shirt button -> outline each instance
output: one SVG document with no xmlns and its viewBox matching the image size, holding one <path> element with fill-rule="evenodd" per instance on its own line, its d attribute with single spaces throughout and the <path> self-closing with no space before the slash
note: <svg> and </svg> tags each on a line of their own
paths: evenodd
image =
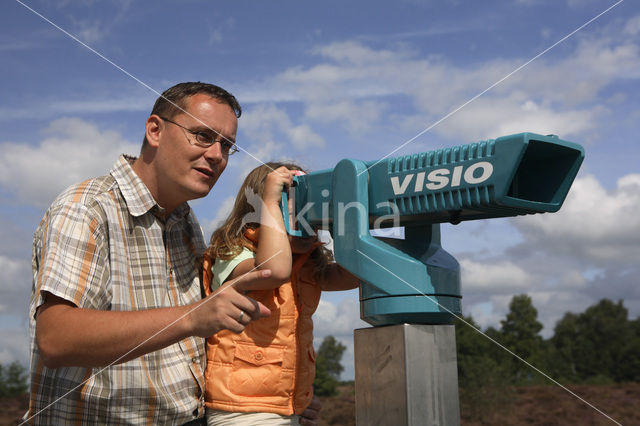
<svg viewBox="0 0 640 426">
<path fill-rule="evenodd" d="M 262 352 L 257 352 L 256 354 L 255 352 L 254 358 L 259 361 L 263 359 L 263 355 Z"/>
<path fill-rule="evenodd" d="M 199 362 L 199 358 L 195 357 L 191 359 L 192 363 L 197 364 Z"/>
</svg>

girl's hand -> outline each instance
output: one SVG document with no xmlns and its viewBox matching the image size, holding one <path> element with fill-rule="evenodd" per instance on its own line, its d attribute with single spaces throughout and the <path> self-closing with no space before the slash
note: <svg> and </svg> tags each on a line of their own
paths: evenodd
<svg viewBox="0 0 640 426">
<path fill-rule="evenodd" d="M 283 190 L 286 186 L 290 186 L 292 183 L 294 174 L 292 170 L 287 169 L 286 167 L 282 166 L 268 174 L 266 178 L 263 196 L 264 203 L 274 203 L 279 204 L 281 200 Z"/>
</svg>

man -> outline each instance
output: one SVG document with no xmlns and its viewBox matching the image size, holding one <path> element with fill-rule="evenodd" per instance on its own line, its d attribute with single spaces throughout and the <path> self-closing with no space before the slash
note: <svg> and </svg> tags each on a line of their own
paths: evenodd
<svg viewBox="0 0 640 426">
<path fill-rule="evenodd" d="M 187 202 L 207 195 L 226 166 L 229 155 L 234 153 L 237 121 L 242 111 L 235 97 L 220 87 L 202 83 L 181 83 L 167 90 L 156 102 L 145 128 L 145 136 L 139 159 L 121 155 L 109 174 L 70 187 L 59 196 L 45 214 L 34 236 L 32 296 L 30 306 L 31 332 L 31 390 L 29 410 L 25 417 L 31 424 L 199 424 L 204 415 L 203 373 L 205 360 L 203 339 L 223 329 L 241 332 L 249 322 L 269 314 L 268 309 L 243 295 L 245 283 L 267 277 L 271 273 L 252 272 L 202 300 L 200 285 L 201 256 L 206 246 L 201 229 Z"/>
</svg>

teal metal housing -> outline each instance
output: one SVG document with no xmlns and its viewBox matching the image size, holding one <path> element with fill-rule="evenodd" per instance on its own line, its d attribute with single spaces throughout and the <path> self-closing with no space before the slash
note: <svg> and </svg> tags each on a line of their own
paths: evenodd
<svg viewBox="0 0 640 426">
<path fill-rule="evenodd" d="M 362 319 L 375 326 L 404 323 L 427 324 L 445 324 L 461 313 L 460 267 L 457 261 L 441 247 L 439 224 L 445 222 L 456 224 L 461 221 L 553 212 L 560 210 L 584 157 L 582 146 L 558 138 L 530 133 L 523 133 L 475 143 L 371 162 L 349 159 L 342 160 L 333 168 L 295 177 L 295 207 L 299 225 L 295 231 L 288 221 L 288 214 L 284 215 L 290 234 L 303 236 L 312 233 L 311 229 L 330 230 L 334 243 L 335 260 L 361 279 L 360 294 Z M 372 237 L 369 229 L 404 226 L 404 239 Z"/>
</svg>

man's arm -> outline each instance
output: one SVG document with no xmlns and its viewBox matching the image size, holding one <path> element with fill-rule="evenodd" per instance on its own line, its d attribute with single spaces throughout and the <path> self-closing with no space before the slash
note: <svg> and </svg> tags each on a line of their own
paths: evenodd
<svg viewBox="0 0 640 426">
<path fill-rule="evenodd" d="M 96 367 L 124 362 L 168 346 L 190 336 L 208 337 L 223 329 L 241 332 L 250 321 L 269 315 L 269 309 L 242 294 L 253 281 L 258 282 L 269 278 L 271 271 L 253 271 L 227 283 L 203 300 L 189 305 L 136 311 L 108 311 L 80 308 L 68 301 L 46 292 L 46 300 L 38 309 L 36 315 L 36 342 L 44 364 L 50 368 L 69 366 Z"/>
</svg>

